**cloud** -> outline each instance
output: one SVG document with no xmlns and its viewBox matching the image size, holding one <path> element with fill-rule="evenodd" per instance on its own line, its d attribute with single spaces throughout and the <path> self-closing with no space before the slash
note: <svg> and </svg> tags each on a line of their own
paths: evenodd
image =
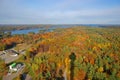
<svg viewBox="0 0 120 80">
<path fill-rule="evenodd" d="M 77 24 L 94 23 L 113 23 L 120 23 L 120 6 L 107 8 L 103 9 L 104 8 L 85 8 L 86 5 L 83 4 L 88 3 L 91 1 L 95 1 L 93 0 L 86 0 L 89 2 L 87 2 L 84 0 L 64 0 L 56 2 L 55 2 L 56 4 L 51 7 L 50 6 L 51 6 L 53 2 L 51 2 L 51 3 L 48 7 L 46 4 L 46 8 L 45 6 L 37 5 L 39 7 L 34 7 L 30 3 L 28 7 L 28 3 L 24 3 L 24 5 L 21 5 L 22 1 L 21 3 L 20 0 L 1 0 L 0 3 L 0 23 L 7 24 L 13 23 L 24 24 L 33 24 L 31 23 L 40 24 L 40 23 L 47 24 L 45 23 L 52 24 L 60 24 L 65 23 L 67 24 L 72 23 Z M 78 7 L 79 5 L 81 6 L 80 8 Z M 71 9 L 70 9 L 71 7 L 75 7 Z M 21 0 L 23 1 L 25 0 Z M 47 6 L 48 8 L 47 10 Z M 30 6 L 32 7 L 29 7 Z M 49 8 L 50 7 L 50 10 Z M 76 8 L 77 7 L 79 8 Z M 81 8 L 82 7 L 84 8 Z"/>
</svg>

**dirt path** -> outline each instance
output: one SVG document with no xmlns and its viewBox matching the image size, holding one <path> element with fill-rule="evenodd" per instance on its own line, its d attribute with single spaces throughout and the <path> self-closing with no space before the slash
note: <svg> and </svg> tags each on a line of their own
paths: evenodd
<svg viewBox="0 0 120 80">
<path fill-rule="evenodd" d="M 67 80 L 67 70 L 66 68 L 63 75 L 65 80 Z"/>
</svg>

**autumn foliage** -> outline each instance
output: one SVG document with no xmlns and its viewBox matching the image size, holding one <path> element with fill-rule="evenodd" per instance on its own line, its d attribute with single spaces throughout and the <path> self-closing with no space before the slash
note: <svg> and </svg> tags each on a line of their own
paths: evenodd
<svg viewBox="0 0 120 80">
<path fill-rule="evenodd" d="M 1 39 L 1 41 L 0 46 L 5 46 L 11 45 L 16 42 L 16 45 L 20 43 L 25 43 L 33 45 L 31 47 L 27 49 L 29 55 L 32 54 L 32 58 L 27 56 L 28 61 L 23 61 L 27 64 L 26 69 L 31 76 L 32 76 L 34 80 L 45 80 L 43 79 L 50 80 L 64 77 L 65 73 L 68 79 L 69 80 L 71 70 L 70 69 L 71 64 L 70 63 L 69 55 L 73 52 L 74 52 L 76 56 L 76 60 L 74 62 L 74 80 L 119 80 L 120 78 L 120 53 L 120 30 L 119 28 L 115 29 L 111 28 L 104 28 L 84 27 L 70 27 L 72 28 L 61 29 L 57 29 L 53 32 L 47 32 L 42 34 L 36 33 L 38 34 L 28 34 L 24 35 L 14 36 L 7 38 Z M 1 47 L 2 51 L 5 48 Z M 1 43 L 3 43 L 5 44 L 1 44 Z"/>
</svg>

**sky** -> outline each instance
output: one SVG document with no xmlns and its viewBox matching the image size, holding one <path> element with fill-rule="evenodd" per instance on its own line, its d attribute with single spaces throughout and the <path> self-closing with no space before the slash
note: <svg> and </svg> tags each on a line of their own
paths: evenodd
<svg viewBox="0 0 120 80">
<path fill-rule="evenodd" d="M 0 24 L 120 24 L 120 0 L 0 0 Z"/>
</svg>

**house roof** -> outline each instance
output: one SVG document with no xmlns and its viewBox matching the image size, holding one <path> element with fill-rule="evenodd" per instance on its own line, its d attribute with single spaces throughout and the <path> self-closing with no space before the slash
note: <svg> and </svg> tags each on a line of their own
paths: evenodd
<svg viewBox="0 0 120 80">
<path fill-rule="evenodd" d="M 16 66 L 16 63 L 13 63 L 9 66 L 14 67 Z"/>
</svg>

